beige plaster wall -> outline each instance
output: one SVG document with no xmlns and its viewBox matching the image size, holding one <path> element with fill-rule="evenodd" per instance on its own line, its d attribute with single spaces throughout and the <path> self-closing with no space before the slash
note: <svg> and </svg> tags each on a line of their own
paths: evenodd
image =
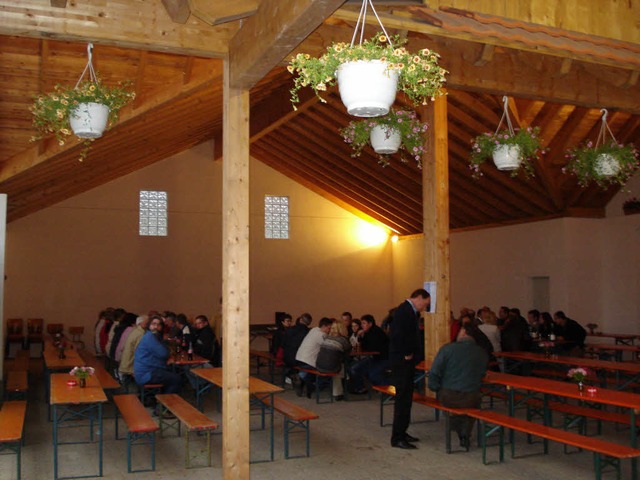
<svg viewBox="0 0 640 480">
<path fill-rule="evenodd" d="M 456 315 L 462 306 L 476 308 L 486 304 L 495 310 L 504 304 L 526 311 L 532 307 L 532 277 L 547 276 L 550 280 L 550 311 L 564 310 L 566 314 L 583 324 L 594 322 L 602 329 L 623 333 L 640 333 L 640 215 L 622 216 L 621 204 L 624 200 L 640 190 L 640 178 L 635 178 L 628 186 L 628 191 L 619 194 L 610 202 L 605 219 L 586 219 L 568 218 L 474 231 L 451 233 L 451 291 L 452 307 Z M 423 256 L 421 239 L 400 240 L 393 247 L 394 277 L 394 296 L 406 294 L 411 285 L 421 282 Z"/>
<path fill-rule="evenodd" d="M 107 306 L 120 306 L 136 313 L 144 313 L 151 309 L 170 309 L 192 315 L 203 313 L 213 316 L 217 312 L 221 290 L 221 163 L 211 160 L 212 144 L 203 145 L 8 225 L 7 234 L 5 317 L 43 317 L 45 322 L 92 327 L 100 310 Z M 389 307 L 391 300 L 391 250 L 388 238 L 378 246 L 365 246 L 357 236 L 359 229 L 365 222 L 260 163 L 251 161 L 251 323 L 273 322 L 275 311 L 288 311 L 295 315 L 308 311 L 317 319 L 350 310 L 358 316 L 368 312 L 380 317 Z M 169 191 L 169 237 L 139 237 L 138 232 L 138 197 L 140 189 Z M 291 237 L 289 241 L 263 240 L 264 194 L 288 195 L 291 203 Z"/>
</svg>

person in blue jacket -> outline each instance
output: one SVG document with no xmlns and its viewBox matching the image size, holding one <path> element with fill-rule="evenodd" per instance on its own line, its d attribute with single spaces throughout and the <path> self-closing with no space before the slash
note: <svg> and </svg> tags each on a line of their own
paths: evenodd
<svg viewBox="0 0 640 480">
<path fill-rule="evenodd" d="M 134 359 L 134 374 L 136 383 L 141 387 L 146 384 L 163 384 L 162 393 L 180 393 L 182 382 L 181 376 L 177 373 L 170 371 L 167 366 L 167 362 L 170 353 L 168 347 L 162 343 L 162 319 L 158 314 L 151 317 L 148 330 L 143 336 L 135 352 Z"/>
</svg>

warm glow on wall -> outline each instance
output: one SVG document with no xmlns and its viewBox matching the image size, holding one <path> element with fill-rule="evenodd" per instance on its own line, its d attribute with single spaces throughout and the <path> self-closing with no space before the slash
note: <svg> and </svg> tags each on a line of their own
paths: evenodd
<svg viewBox="0 0 640 480">
<path fill-rule="evenodd" d="M 394 235 L 391 237 L 391 241 L 394 243 L 397 243 L 399 239 L 399 236 L 398 235 Z"/>
<path fill-rule="evenodd" d="M 361 244 L 368 247 L 380 245 L 387 241 L 388 237 L 388 231 L 381 227 L 362 220 L 359 220 L 356 226 L 356 237 Z"/>
</svg>

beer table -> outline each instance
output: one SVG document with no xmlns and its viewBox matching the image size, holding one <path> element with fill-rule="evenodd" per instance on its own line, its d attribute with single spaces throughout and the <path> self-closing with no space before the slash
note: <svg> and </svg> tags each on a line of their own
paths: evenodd
<svg viewBox="0 0 640 480">
<path fill-rule="evenodd" d="M 620 362 L 603 360 L 588 358 L 541 354 L 529 352 L 494 352 L 494 356 L 504 358 L 520 362 L 560 364 L 575 367 L 581 367 L 601 372 L 611 371 L 616 373 L 616 389 L 623 390 L 630 384 L 640 380 L 640 363 L 630 362 Z M 622 373 L 630 377 L 622 383 L 620 377 Z M 606 376 L 602 374 L 602 385 L 606 387 Z"/>
<path fill-rule="evenodd" d="M 558 396 L 591 403 L 623 408 L 628 410 L 630 417 L 630 446 L 636 449 L 638 445 L 638 430 L 635 426 L 637 413 L 640 409 L 640 394 L 625 392 L 603 388 L 598 388 L 590 394 L 589 389 L 580 391 L 575 383 L 551 380 L 534 377 L 514 375 L 490 371 L 486 375 L 484 381 L 485 383 L 507 387 L 509 412 L 509 416 L 514 416 L 516 403 L 515 391 L 520 390 L 528 393 L 520 402 L 525 401 L 537 394 L 542 394 L 544 424 L 550 427 L 550 411 L 548 405 L 550 396 Z M 632 479 L 637 477 L 637 459 L 633 458 L 632 463 Z"/>
<path fill-rule="evenodd" d="M 53 372 L 68 372 L 76 366 L 81 366 L 85 363 L 76 350 L 69 348 L 64 349 L 64 358 L 59 358 L 59 350 L 53 346 L 53 344 L 45 341 L 45 346 L 43 351 L 45 388 L 45 398 L 49 404 L 50 392 L 50 379 Z M 49 419 L 51 419 L 51 412 L 49 407 Z"/>
<path fill-rule="evenodd" d="M 625 351 L 632 352 L 634 359 L 636 359 L 640 353 L 640 346 L 633 345 L 619 344 L 586 343 L 585 346 L 588 352 L 590 351 L 598 355 L 602 352 L 606 353 L 611 352 L 617 361 L 623 361 L 623 355 Z"/>
<path fill-rule="evenodd" d="M 77 385 L 72 385 L 68 383 L 74 379 L 67 374 L 59 373 L 52 373 L 50 380 L 50 404 L 53 409 L 53 440 L 54 480 L 76 478 L 103 477 L 103 428 L 102 405 L 107 402 L 107 398 L 97 378 L 93 376 L 86 379 L 86 387 L 82 388 Z M 65 477 L 59 476 L 58 449 L 60 445 L 86 444 L 94 442 L 94 427 L 97 423 L 98 434 L 98 473 L 76 476 L 69 476 Z M 89 420 L 89 441 L 61 442 L 59 438 L 59 428 L 81 428 L 87 425 L 62 425 L 68 422 L 76 422 L 80 420 Z"/>
<path fill-rule="evenodd" d="M 260 407 L 263 413 L 266 408 L 270 414 L 270 460 L 274 461 L 274 411 L 273 407 L 275 394 L 283 392 L 283 388 L 277 386 L 255 377 L 249 377 L 249 393 L 251 397 L 251 403 Z M 208 382 L 197 388 L 196 395 L 196 404 L 198 409 L 202 410 L 201 401 L 201 396 L 210 389 L 215 386 L 222 390 L 223 386 L 223 368 L 200 368 L 192 372 Z M 267 398 L 270 400 L 267 405 L 262 401 Z M 262 418 L 262 429 L 264 429 L 264 412 Z M 218 402 L 218 409 L 221 403 Z"/>
<path fill-rule="evenodd" d="M 587 333 L 587 336 L 591 337 L 610 338 L 614 339 L 615 343 L 619 345 L 634 345 L 636 339 L 640 337 L 640 335 L 634 334 L 628 334 L 606 333 L 598 332 L 596 333 Z"/>
</svg>

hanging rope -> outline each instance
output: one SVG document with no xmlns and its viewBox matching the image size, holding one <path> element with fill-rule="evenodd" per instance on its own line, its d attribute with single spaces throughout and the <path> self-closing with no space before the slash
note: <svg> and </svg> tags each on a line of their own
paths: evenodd
<svg viewBox="0 0 640 480">
<path fill-rule="evenodd" d="M 607 120 L 608 113 L 607 109 L 601 109 L 602 117 L 602 121 L 600 130 L 596 141 L 595 148 L 598 148 L 601 144 L 604 145 L 606 140 L 606 133 L 608 132 L 611 137 L 612 141 L 617 145 L 618 143 L 610 129 L 608 125 Z"/>
<path fill-rule="evenodd" d="M 498 133 L 503 123 L 506 119 L 507 128 L 510 136 L 514 136 L 515 134 L 510 117 L 508 111 L 508 97 L 504 95 L 502 99 L 503 101 L 503 114 L 501 118 L 497 128 L 494 134 L 494 137 Z"/>
<path fill-rule="evenodd" d="M 98 83 L 98 79 L 95 72 L 94 68 L 92 64 L 92 56 L 93 44 L 89 43 L 87 46 L 87 51 L 88 61 L 74 88 L 77 89 L 84 77 L 88 70 L 89 73 L 89 80 L 94 83 Z"/>
<path fill-rule="evenodd" d="M 366 22 L 366 19 L 368 6 L 370 6 L 377 20 L 391 47 L 393 48 L 390 37 L 387 32 L 382 23 L 373 5 L 372 0 L 363 0 L 358 19 L 355 28 L 351 43 L 351 47 L 353 47 L 357 36 L 360 30 L 359 44 L 361 45 L 363 41 Z"/>
</svg>

